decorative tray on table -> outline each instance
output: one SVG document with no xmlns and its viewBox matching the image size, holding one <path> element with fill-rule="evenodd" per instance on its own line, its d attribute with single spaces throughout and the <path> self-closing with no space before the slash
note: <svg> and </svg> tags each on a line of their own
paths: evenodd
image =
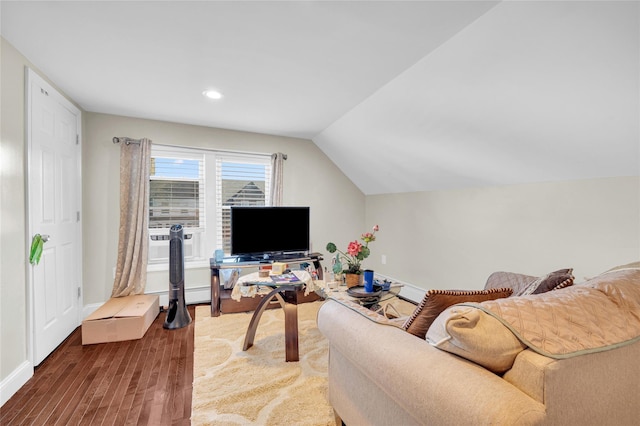
<svg viewBox="0 0 640 426">
<path fill-rule="evenodd" d="M 382 295 L 382 286 L 374 284 L 372 292 L 366 292 L 364 286 L 355 286 L 347 289 L 347 293 L 352 297 L 363 298 L 376 297 Z"/>
</svg>

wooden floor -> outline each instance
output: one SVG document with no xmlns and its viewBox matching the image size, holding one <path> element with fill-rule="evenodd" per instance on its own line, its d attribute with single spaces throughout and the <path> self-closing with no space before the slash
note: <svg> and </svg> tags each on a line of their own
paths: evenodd
<svg viewBox="0 0 640 426">
<path fill-rule="evenodd" d="M 82 346 L 80 327 L 37 368 L 34 375 L 0 410 L 0 425 L 190 425 L 193 370 L 194 321 L 189 326 L 176 330 L 163 330 L 165 313 L 160 313 L 143 338 L 139 340 Z M 195 321 L 195 306 L 188 306 L 191 317 Z"/>
</svg>

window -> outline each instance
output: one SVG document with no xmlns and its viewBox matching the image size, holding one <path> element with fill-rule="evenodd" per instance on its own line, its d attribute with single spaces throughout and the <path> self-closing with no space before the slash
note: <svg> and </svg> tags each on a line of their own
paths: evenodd
<svg viewBox="0 0 640 426">
<path fill-rule="evenodd" d="M 217 158 L 216 170 L 217 174 L 216 206 L 218 221 L 217 233 L 218 239 L 218 247 L 222 248 L 226 254 L 230 254 L 230 207 L 235 206 L 265 206 L 269 196 L 268 192 L 270 187 L 271 169 L 270 156 L 265 156 L 240 157 L 228 155 L 222 155 Z"/>
<path fill-rule="evenodd" d="M 150 188 L 149 201 L 149 229 L 169 229 L 173 224 L 180 223 L 186 228 L 192 228 L 203 229 L 205 216 L 203 203 L 201 197 L 204 188 L 203 161 L 199 159 L 192 159 L 180 158 L 176 156 L 170 157 L 155 156 L 151 158 Z"/>
<path fill-rule="evenodd" d="M 230 252 L 230 206 L 235 205 L 265 205 L 268 195 L 271 171 L 270 154 L 241 154 L 189 148 L 182 148 L 153 145 L 151 155 L 150 185 L 149 192 L 149 232 L 150 236 L 149 257 L 149 264 L 168 264 L 169 250 L 169 228 L 175 224 L 182 224 L 184 228 L 184 245 L 185 263 L 207 262 L 216 248 L 223 248 L 226 254 Z"/>
</svg>

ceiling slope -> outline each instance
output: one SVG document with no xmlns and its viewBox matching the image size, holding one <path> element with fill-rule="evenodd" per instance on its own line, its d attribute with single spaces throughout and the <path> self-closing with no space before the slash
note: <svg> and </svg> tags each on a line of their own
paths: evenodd
<svg viewBox="0 0 640 426">
<path fill-rule="evenodd" d="M 505 2 L 497 6 L 351 110 L 312 140 L 367 194 L 391 193 L 604 177 L 640 175 L 639 100 L 640 95 L 639 2 Z"/>
<path fill-rule="evenodd" d="M 616 176 L 640 176 L 639 105 L 640 91 L 639 2 L 570 1 L 566 2 L 493 1 L 353 2 L 248 2 L 135 1 L 107 2 L 18 2 L 0 1 L 1 34 L 86 111 L 97 112 L 311 139 L 367 194 L 389 193 Z M 200 95 L 206 88 L 217 88 L 226 96 L 220 101 L 211 101 Z"/>
<path fill-rule="evenodd" d="M 2 1 L 2 35 L 82 107 L 89 111 L 296 137 L 311 138 L 495 5 L 496 1 L 444 2 L 339 2 L 149 1 L 125 1 L 103 2 L 86 1 L 24 2 Z M 216 102 L 203 98 L 202 91 L 214 87 L 224 94 L 223 100 Z"/>
</svg>

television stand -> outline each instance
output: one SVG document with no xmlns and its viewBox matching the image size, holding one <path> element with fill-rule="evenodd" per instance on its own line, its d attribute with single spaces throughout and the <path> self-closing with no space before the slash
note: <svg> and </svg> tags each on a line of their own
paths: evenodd
<svg viewBox="0 0 640 426">
<path fill-rule="evenodd" d="M 222 269 L 242 269 L 257 268 L 277 262 L 283 261 L 288 264 L 312 263 L 317 271 L 319 279 L 323 279 L 323 271 L 320 262 L 322 258 L 320 253 L 311 253 L 305 256 L 283 259 L 265 259 L 245 261 L 238 261 L 238 257 L 225 257 L 222 263 L 217 263 L 214 258 L 210 258 L 211 280 L 211 316 L 216 317 L 225 312 L 230 313 L 229 309 L 223 312 L 222 305 L 228 306 L 233 303 L 235 307 L 234 312 L 244 312 L 254 310 L 260 302 L 261 297 L 257 296 L 249 301 L 243 301 L 239 302 L 231 301 L 231 290 L 222 289 L 220 281 L 219 272 Z M 304 302 L 306 298 L 314 299 L 315 293 L 303 298 L 299 297 L 299 301 Z M 274 307 L 280 306 L 276 303 Z"/>
</svg>

